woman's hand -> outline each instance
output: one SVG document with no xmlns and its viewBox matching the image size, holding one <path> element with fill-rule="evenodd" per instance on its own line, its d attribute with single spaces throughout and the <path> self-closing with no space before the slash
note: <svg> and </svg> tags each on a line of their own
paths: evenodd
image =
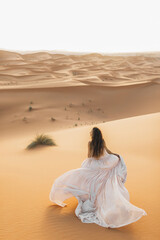
<svg viewBox="0 0 160 240">
<path fill-rule="evenodd" d="M 112 154 L 116 155 L 120 160 L 120 156 L 118 154 L 114 153 Z"/>
<path fill-rule="evenodd" d="M 110 154 L 114 154 L 115 155 L 120 159 L 120 156 L 118 154 L 114 153 L 111 151 L 105 146 L 106 151 Z"/>
</svg>

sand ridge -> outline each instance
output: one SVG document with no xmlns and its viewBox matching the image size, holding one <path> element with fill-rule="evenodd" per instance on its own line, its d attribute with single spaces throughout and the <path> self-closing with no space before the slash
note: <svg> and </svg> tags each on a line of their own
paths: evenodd
<svg viewBox="0 0 160 240">
<path fill-rule="evenodd" d="M 17 88 L 51 87 L 66 86 L 100 85 L 105 86 L 120 86 L 154 82 L 155 83 L 159 84 L 160 69 L 159 71 L 160 58 L 157 54 L 138 56 L 107 56 L 96 53 L 80 55 L 76 55 L 54 54 L 47 52 L 27 53 L 23 54 L 15 52 L 0 50 L 0 89 Z"/>
</svg>

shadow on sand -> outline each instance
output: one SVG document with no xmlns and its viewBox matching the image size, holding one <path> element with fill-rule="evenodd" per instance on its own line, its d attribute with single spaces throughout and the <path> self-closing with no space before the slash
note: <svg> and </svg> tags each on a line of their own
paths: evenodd
<svg viewBox="0 0 160 240">
<path fill-rule="evenodd" d="M 67 205 L 68 206 L 63 207 L 63 208 L 57 205 L 49 205 L 46 209 L 44 213 L 44 218 L 43 218 L 41 227 L 42 235 L 43 236 L 45 240 L 52 239 L 58 240 L 63 239 L 70 239 L 68 240 L 75 239 L 80 239 L 87 240 L 91 238 L 92 240 L 101 239 L 101 240 L 106 239 L 111 240 L 109 239 L 116 240 L 127 239 L 134 240 L 136 239 L 132 225 L 128 225 L 124 227 L 118 228 L 105 228 L 93 223 L 93 224 L 82 223 L 77 217 L 75 214 L 75 210 L 77 206 L 78 202 L 75 198 L 73 198 L 66 201 Z"/>
</svg>

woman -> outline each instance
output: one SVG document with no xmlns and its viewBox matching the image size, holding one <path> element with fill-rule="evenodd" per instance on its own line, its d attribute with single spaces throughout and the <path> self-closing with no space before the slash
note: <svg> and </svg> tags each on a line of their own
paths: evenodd
<svg viewBox="0 0 160 240">
<path fill-rule="evenodd" d="M 143 216 L 148 214 L 144 210 L 135 206 L 129 202 L 129 194 L 123 183 L 126 183 L 127 171 L 126 166 L 123 159 L 120 155 L 113 153 L 107 148 L 101 132 L 99 128 L 95 127 L 90 131 L 91 140 L 88 144 L 88 158 L 83 161 L 80 168 L 70 170 L 57 178 L 54 182 L 49 195 L 50 201 L 62 207 L 68 204 L 63 202 L 64 200 L 74 196 L 78 199 L 78 204 L 74 214 L 84 223 L 95 223 L 103 227 L 109 228 L 116 228 L 124 226 L 136 221 Z"/>
</svg>

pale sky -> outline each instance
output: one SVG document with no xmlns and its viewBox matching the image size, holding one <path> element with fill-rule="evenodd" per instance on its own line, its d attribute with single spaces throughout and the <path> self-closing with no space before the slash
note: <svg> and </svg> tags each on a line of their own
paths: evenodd
<svg viewBox="0 0 160 240">
<path fill-rule="evenodd" d="M 42 50 L 50 50 L 80 52 L 101 52 L 105 53 L 128 52 L 160 51 L 160 0 L 0 0 L 0 49 L 9 50 L 29 51 Z"/>
</svg>

